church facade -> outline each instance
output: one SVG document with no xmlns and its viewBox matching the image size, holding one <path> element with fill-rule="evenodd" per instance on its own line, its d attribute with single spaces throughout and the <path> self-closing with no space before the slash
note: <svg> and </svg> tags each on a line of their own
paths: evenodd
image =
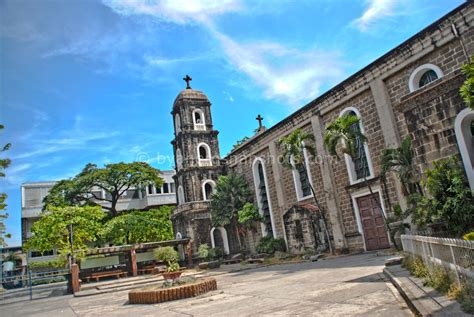
<svg viewBox="0 0 474 317">
<path fill-rule="evenodd" d="M 312 185 L 324 211 L 332 248 L 338 251 L 375 250 L 389 247 L 392 243 L 385 229 L 384 218 L 389 216 L 394 205 L 406 206 L 406 200 L 397 177 L 390 175 L 384 182 L 380 177 L 380 157 L 384 149 L 398 147 L 405 137 L 411 137 L 415 154 L 416 166 L 420 174 L 436 160 L 456 155 L 462 160 L 470 185 L 474 190 L 474 148 L 473 129 L 474 111 L 465 108 L 459 89 L 465 79 L 460 70 L 474 53 L 474 6 L 470 0 L 462 5 L 269 129 L 263 129 L 223 158 L 219 156 L 218 132 L 213 129 L 210 101 L 204 93 L 190 88 L 189 77 L 184 78 L 189 86 L 176 97 L 172 112 L 175 130 L 173 143 L 176 165 L 176 188 L 178 205 L 172 216 L 175 233 L 183 237 L 191 237 L 196 248 L 203 243 L 221 247 L 228 254 L 240 252 L 235 233 L 229 228 L 213 227 L 210 215 L 210 197 L 219 175 L 234 173 L 244 176 L 254 193 L 253 199 L 265 220 L 255 233 L 248 235 L 245 242 L 248 251 L 253 252 L 260 238 L 268 235 L 285 240 L 289 252 L 301 253 L 309 249 L 323 250 L 328 242 L 320 228 L 319 210 L 314 206 L 312 194 L 308 189 L 308 182 Z M 348 157 L 338 160 L 328 155 L 323 143 L 324 128 L 334 119 L 346 113 L 356 114 L 360 119 L 359 129 L 367 136 L 367 142 L 360 145 L 358 158 L 354 160 Z M 307 172 L 288 169 L 282 165 L 278 140 L 298 128 L 313 135 L 318 156 L 313 158 L 305 154 L 309 168 Z"/>
</svg>

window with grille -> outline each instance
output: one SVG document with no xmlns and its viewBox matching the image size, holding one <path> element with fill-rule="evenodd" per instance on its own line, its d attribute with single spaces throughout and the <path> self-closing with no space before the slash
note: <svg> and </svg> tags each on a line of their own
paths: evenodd
<svg viewBox="0 0 474 317">
<path fill-rule="evenodd" d="M 356 148 L 356 155 L 352 158 L 354 166 L 354 170 L 357 180 L 366 177 L 370 176 L 370 170 L 369 172 L 367 157 L 365 149 L 364 142 L 357 137 L 355 146 Z M 361 132 L 360 123 L 356 123 L 351 126 L 351 130 Z M 356 112 L 350 111 L 349 114 L 356 116 Z"/>
<path fill-rule="evenodd" d="M 258 187 L 258 193 L 260 204 L 261 210 L 263 215 L 265 228 L 267 236 L 273 236 L 273 233 L 270 212 L 270 208 L 267 193 L 267 187 L 265 181 L 264 173 L 262 164 L 258 161 L 258 168 L 257 166 L 259 183 Z"/>
</svg>

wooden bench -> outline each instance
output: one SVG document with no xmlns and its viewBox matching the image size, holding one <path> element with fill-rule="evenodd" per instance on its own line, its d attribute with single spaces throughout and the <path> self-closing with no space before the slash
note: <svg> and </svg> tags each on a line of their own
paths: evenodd
<svg viewBox="0 0 474 317">
<path fill-rule="evenodd" d="M 90 280 L 91 279 L 95 279 L 97 283 L 98 282 L 100 278 L 106 277 L 110 277 L 115 276 L 116 278 L 125 277 L 128 275 L 128 272 L 123 271 L 119 270 L 114 270 L 116 271 L 110 271 L 98 272 L 92 273 L 85 277 L 86 281 L 89 282 Z"/>
<path fill-rule="evenodd" d="M 161 273 L 166 270 L 164 268 L 160 268 L 160 265 L 147 265 L 149 266 L 145 266 L 138 269 L 138 274 L 157 274 Z"/>
<path fill-rule="evenodd" d="M 247 259 L 246 262 L 249 264 L 261 264 L 263 263 L 263 259 L 261 258 L 255 258 L 251 259 Z"/>
</svg>

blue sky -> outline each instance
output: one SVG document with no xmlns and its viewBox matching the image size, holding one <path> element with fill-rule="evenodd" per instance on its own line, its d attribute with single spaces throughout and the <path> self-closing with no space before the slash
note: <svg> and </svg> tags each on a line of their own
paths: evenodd
<svg viewBox="0 0 474 317">
<path fill-rule="evenodd" d="M 100 165 L 112 162 L 146 160 L 159 169 L 169 169 L 173 166 L 171 141 L 173 137 L 171 109 L 175 97 L 185 86 L 182 77 L 188 73 L 193 79 L 190 86 L 205 92 L 211 100 L 214 125 L 219 132 L 221 155 L 227 154 L 237 140 L 250 135 L 257 126 L 256 115 L 261 113 L 268 128 L 465 1 L 458 0 L 368 0 L 364 1 L 334 0 L 295 1 L 183 0 L 156 1 L 114 0 L 74 0 L 10 1 L 0 0 L 0 98 L 0 122 L 7 127 L 1 137 L 2 143 L 11 142 L 12 147 L 7 156 L 14 160 L 0 186 L 9 194 L 7 228 L 13 235 L 9 245 L 19 245 L 21 240 L 21 218 L 20 184 L 29 181 L 55 180 L 74 176 L 88 161 Z"/>
</svg>

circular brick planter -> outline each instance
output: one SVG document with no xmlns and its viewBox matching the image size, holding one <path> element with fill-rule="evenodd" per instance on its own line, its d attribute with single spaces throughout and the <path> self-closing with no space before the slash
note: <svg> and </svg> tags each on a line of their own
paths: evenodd
<svg viewBox="0 0 474 317">
<path fill-rule="evenodd" d="M 217 281 L 213 278 L 205 278 L 207 279 L 200 280 L 191 284 L 162 289 L 150 290 L 133 290 L 129 292 L 129 304 L 154 304 L 169 301 L 197 296 L 213 290 L 217 290 Z"/>
</svg>

